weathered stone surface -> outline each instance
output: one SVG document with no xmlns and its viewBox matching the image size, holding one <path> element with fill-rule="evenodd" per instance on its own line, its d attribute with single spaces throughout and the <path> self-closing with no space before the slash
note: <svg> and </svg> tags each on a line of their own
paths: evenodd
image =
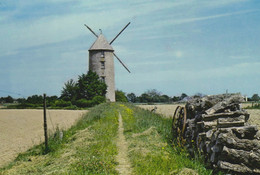
<svg viewBox="0 0 260 175">
<path fill-rule="evenodd" d="M 89 50 L 89 70 L 90 70 L 97 73 L 101 80 L 105 82 L 107 86 L 107 90 L 106 95 L 107 100 L 111 102 L 115 102 L 115 84 L 114 63 L 114 56 L 113 49 L 103 35 L 99 35 L 99 36 L 95 42 L 91 47 Z"/>
</svg>

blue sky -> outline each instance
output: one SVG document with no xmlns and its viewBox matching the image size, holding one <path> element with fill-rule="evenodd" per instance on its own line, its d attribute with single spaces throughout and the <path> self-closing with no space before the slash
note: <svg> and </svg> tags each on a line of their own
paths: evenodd
<svg viewBox="0 0 260 175">
<path fill-rule="evenodd" d="M 139 95 L 149 89 L 155 89 L 170 96 L 179 95 L 183 92 L 192 95 L 196 93 L 211 94 L 225 93 L 226 89 L 230 92 L 240 92 L 251 97 L 255 93 L 260 93 L 260 47 L 260 0 L 219 0 L 215 1 L 205 0 L 148 0 L 144 1 L 140 0 L 122 1 L 118 0 L 108 1 L 102 0 L 98 1 L 82 0 L 50 0 L 38 1 L 26 0 L 22 1 L 6 0 L 0 0 L 0 96 L 26 97 L 35 94 L 59 95 L 65 82 L 72 78 L 76 80 L 79 75 L 88 71 L 88 49 L 96 39 L 83 25 L 88 24 L 97 34 L 101 28 L 106 38 L 110 41 L 127 23 L 132 22 L 129 26 L 112 45 L 116 53 L 130 69 L 132 73 L 130 75 L 115 59 L 116 75 L 116 88 L 128 93 L 133 92 Z"/>
</svg>

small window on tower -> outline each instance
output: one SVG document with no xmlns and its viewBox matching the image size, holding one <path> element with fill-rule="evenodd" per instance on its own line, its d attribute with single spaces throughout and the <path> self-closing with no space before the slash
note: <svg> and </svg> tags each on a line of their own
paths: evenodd
<svg viewBox="0 0 260 175">
<path fill-rule="evenodd" d="M 105 62 L 102 61 L 101 64 L 101 69 L 105 69 Z"/>
<path fill-rule="evenodd" d="M 105 56 L 104 51 L 101 51 L 101 58 L 104 58 Z"/>
<path fill-rule="evenodd" d="M 101 81 L 105 83 L 105 77 L 103 76 L 101 76 Z"/>
</svg>

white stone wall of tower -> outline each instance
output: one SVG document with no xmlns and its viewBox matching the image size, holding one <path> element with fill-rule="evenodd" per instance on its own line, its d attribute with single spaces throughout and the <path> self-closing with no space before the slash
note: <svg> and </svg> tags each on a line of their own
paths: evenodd
<svg viewBox="0 0 260 175">
<path fill-rule="evenodd" d="M 92 50 L 90 51 L 89 52 L 89 70 L 90 70 L 97 73 L 102 80 L 102 76 L 103 77 L 105 78 L 105 82 L 108 87 L 107 88 L 106 98 L 110 101 L 113 102 L 115 102 L 115 83 L 114 64 L 114 60 L 113 51 L 104 51 L 96 50 Z M 105 62 L 103 66 L 101 62 Z M 104 56 L 101 55 L 104 53 Z"/>
</svg>

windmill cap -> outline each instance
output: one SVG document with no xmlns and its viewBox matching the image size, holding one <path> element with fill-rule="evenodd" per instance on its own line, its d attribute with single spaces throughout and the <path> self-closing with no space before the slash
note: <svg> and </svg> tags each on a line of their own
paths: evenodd
<svg viewBox="0 0 260 175">
<path fill-rule="evenodd" d="M 103 50 L 114 51 L 114 50 L 110 44 L 109 43 L 104 36 L 105 35 L 100 34 L 97 39 L 90 48 L 89 51 L 96 50 Z"/>
</svg>

